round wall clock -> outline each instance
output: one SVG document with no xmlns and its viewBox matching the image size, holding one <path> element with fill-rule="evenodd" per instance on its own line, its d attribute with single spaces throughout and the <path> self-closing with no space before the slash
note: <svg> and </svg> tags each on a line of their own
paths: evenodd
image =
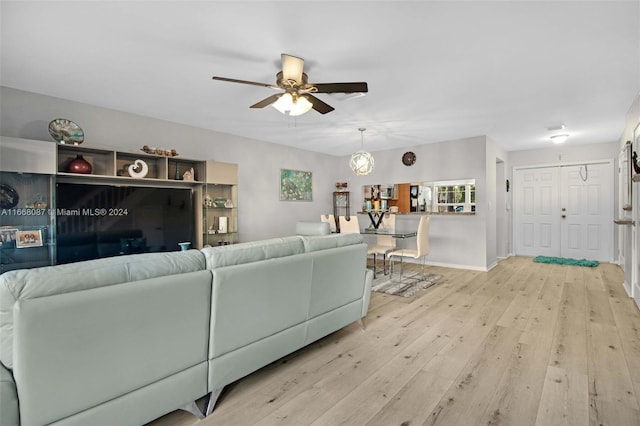
<svg viewBox="0 0 640 426">
<path fill-rule="evenodd" d="M 410 166 L 416 163 L 416 155 L 412 152 L 409 151 L 404 153 L 402 157 L 402 161 L 405 166 Z"/>
</svg>

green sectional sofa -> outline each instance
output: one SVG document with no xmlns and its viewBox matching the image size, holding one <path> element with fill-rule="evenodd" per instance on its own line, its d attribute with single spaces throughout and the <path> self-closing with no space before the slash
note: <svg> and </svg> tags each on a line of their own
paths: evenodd
<svg viewBox="0 0 640 426">
<path fill-rule="evenodd" d="M 184 408 L 200 416 L 212 413 L 218 395 L 226 385 L 365 316 L 368 308 L 372 273 L 366 269 L 366 245 L 359 234 L 301 235 L 233 245 L 180 252 L 135 254 L 34 269 L 10 271 L 0 276 L 0 425 L 141 425 L 174 410 Z M 209 402 L 204 414 L 200 412 L 193 401 L 209 394 Z M 324 233 L 324 227 L 303 226 L 307 233 Z"/>
</svg>

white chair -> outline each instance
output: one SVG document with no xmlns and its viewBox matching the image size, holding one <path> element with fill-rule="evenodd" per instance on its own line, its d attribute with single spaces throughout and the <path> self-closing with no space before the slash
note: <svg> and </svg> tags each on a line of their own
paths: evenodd
<svg viewBox="0 0 640 426">
<path fill-rule="evenodd" d="M 396 249 L 396 239 L 390 235 L 376 235 L 376 242 L 368 246 L 368 255 L 373 255 L 373 264 L 374 280 L 377 275 L 377 255 L 381 254 L 383 257 L 383 274 L 387 275 L 387 254 Z M 379 230 L 386 230 L 392 233 L 395 229 L 395 221 L 396 215 L 394 214 L 384 213 Z"/>
<path fill-rule="evenodd" d="M 431 216 L 422 215 L 420 219 L 416 238 L 417 242 L 417 249 L 402 249 L 393 251 L 387 254 L 391 267 L 391 276 L 393 276 L 393 265 L 394 257 L 400 257 L 400 281 L 402 281 L 402 258 L 405 257 L 414 259 L 418 259 L 422 258 L 422 274 L 419 279 L 420 280 L 425 279 L 425 258 L 429 253 L 429 240 L 428 235 Z"/>
<path fill-rule="evenodd" d="M 349 220 L 344 216 L 339 216 L 339 225 L 340 233 L 360 233 L 360 229 L 358 219 L 356 215 L 350 215 Z"/>
<path fill-rule="evenodd" d="M 333 233 L 337 232 L 336 231 L 336 225 L 335 218 L 333 214 L 329 214 L 329 215 L 322 214 L 321 217 L 321 221 L 324 222 L 328 222 L 330 227 L 330 231 Z"/>
</svg>

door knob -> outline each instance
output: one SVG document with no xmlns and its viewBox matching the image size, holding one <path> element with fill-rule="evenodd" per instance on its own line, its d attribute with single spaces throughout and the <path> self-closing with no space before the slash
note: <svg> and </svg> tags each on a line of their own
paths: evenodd
<svg viewBox="0 0 640 426">
<path fill-rule="evenodd" d="M 562 214 L 564 215 L 560 216 L 564 219 L 565 217 L 566 219 L 566 215 Z"/>
<path fill-rule="evenodd" d="M 566 210 L 566 208 L 562 208 L 562 211 L 565 212 Z"/>
</svg>

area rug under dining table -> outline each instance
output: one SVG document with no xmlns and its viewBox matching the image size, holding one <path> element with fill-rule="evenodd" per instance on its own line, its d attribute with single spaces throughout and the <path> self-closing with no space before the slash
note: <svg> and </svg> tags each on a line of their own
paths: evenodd
<svg viewBox="0 0 640 426">
<path fill-rule="evenodd" d="M 430 287 L 438 282 L 443 276 L 432 273 L 426 273 L 424 280 L 418 280 L 423 271 L 405 271 L 402 276 L 402 280 L 400 280 L 398 275 L 394 273 L 393 281 L 389 275 L 379 274 L 372 283 L 372 291 L 408 298 L 414 296 L 419 292 Z"/>
</svg>

